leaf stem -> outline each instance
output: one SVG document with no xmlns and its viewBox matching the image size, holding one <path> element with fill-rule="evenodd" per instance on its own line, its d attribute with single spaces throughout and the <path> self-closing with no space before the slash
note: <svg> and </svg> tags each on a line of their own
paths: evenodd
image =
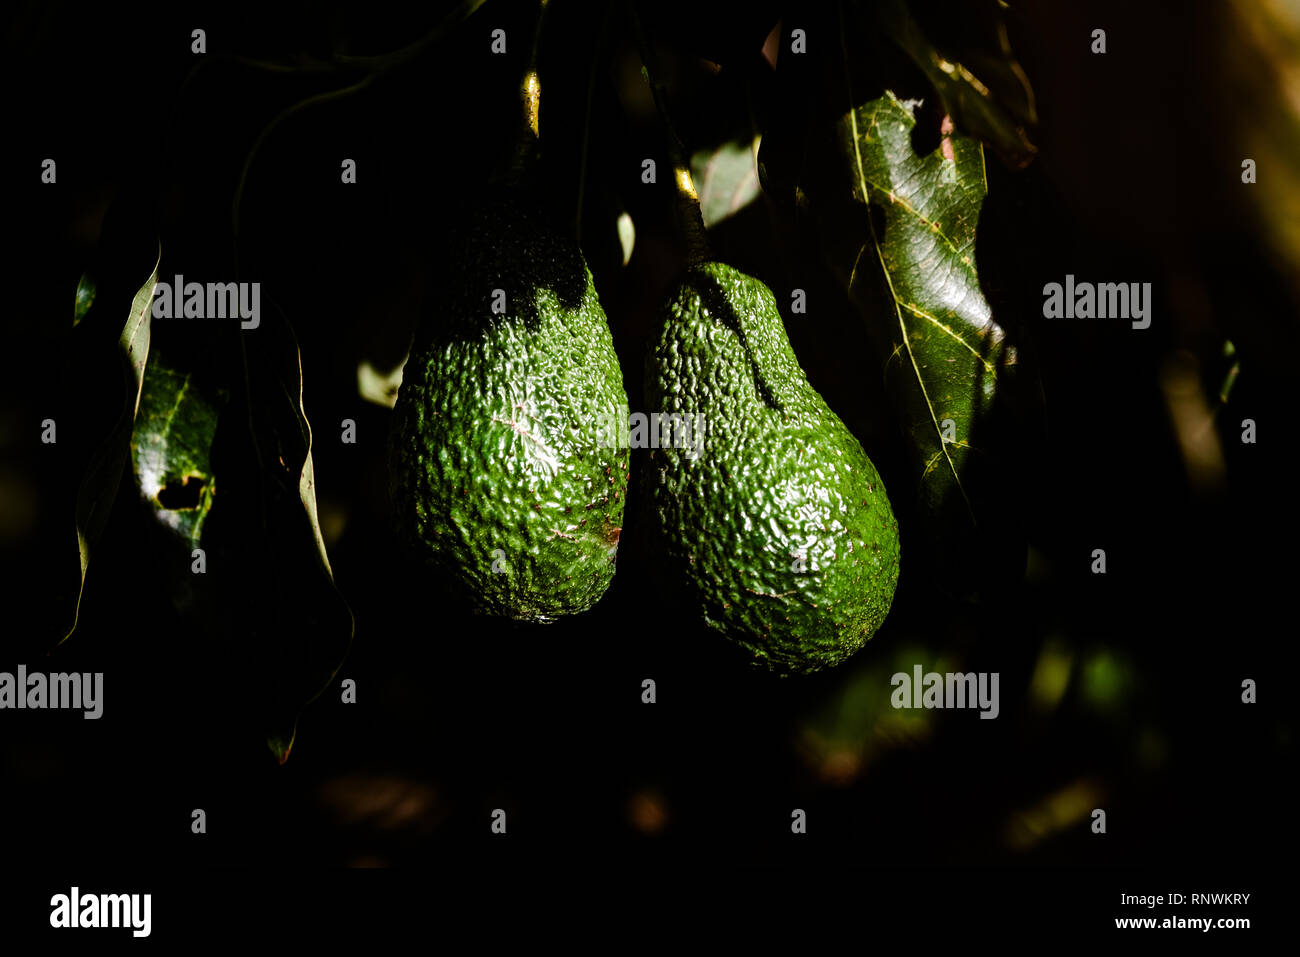
<svg viewBox="0 0 1300 957">
<path fill-rule="evenodd" d="M 378 74 L 370 74 L 355 83 L 345 87 L 313 95 L 295 103 L 280 112 L 265 126 L 254 141 L 245 159 L 235 191 L 232 210 L 232 223 L 234 235 L 238 240 L 242 199 L 248 175 L 258 151 L 269 136 L 283 121 L 311 106 L 344 98 L 369 86 Z"/>
<path fill-rule="evenodd" d="M 360 80 L 340 88 L 312 95 L 289 106 L 276 115 L 261 131 L 250 148 L 242 168 L 232 205 L 232 224 L 234 236 L 238 239 L 242 196 L 253 160 L 266 139 L 285 119 L 311 106 L 344 98 L 365 88 L 377 78 L 413 60 L 449 35 L 453 29 L 477 10 L 485 0 L 463 0 L 458 6 L 438 22 L 424 37 L 396 51 L 377 56 L 352 56 L 334 55 L 332 64 L 308 59 L 296 67 L 234 55 L 229 58 L 243 65 L 276 73 L 330 73 L 347 67 L 368 72 Z M 204 65 L 217 59 L 205 57 L 190 70 L 182 85 L 181 95 Z"/>
<path fill-rule="evenodd" d="M 686 245 L 688 263 L 694 265 L 712 260 L 712 255 L 698 197 L 690 170 L 688 154 L 682 141 L 672 124 L 667 104 L 667 90 L 656 77 L 661 76 L 652 44 L 647 35 L 639 13 L 638 0 L 628 0 L 629 14 L 643 67 L 643 73 L 650 87 L 656 110 L 661 122 L 673 171 L 675 203 L 679 227 Z"/>
</svg>

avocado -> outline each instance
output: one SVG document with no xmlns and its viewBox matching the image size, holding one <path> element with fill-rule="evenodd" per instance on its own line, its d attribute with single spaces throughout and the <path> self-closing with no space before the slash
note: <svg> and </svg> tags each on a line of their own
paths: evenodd
<svg viewBox="0 0 1300 957">
<path fill-rule="evenodd" d="M 649 457 L 646 498 L 655 536 L 651 551 L 704 622 L 744 649 L 752 663 L 784 675 L 809 673 L 839 664 L 862 647 L 883 622 L 891 606 L 899 570 L 899 535 L 883 482 L 858 441 L 811 386 L 792 349 L 771 291 L 757 280 L 722 263 L 708 262 L 689 267 L 668 304 L 646 368 L 647 402 L 667 422 L 702 422 L 705 432 L 684 443 L 672 428 Z"/>
<path fill-rule="evenodd" d="M 436 286 L 436 300 L 416 335 L 395 406 L 389 445 L 391 493 L 400 532 L 429 565 L 451 577 L 478 613 L 542 623 L 591 608 L 611 584 L 622 523 L 628 475 L 628 448 L 606 441 L 602 423 L 628 420 L 628 401 L 611 335 L 588 268 L 576 241 L 552 227 L 536 190 L 516 185 L 494 188 L 472 210 L 450 244 Z"/>
</svg>

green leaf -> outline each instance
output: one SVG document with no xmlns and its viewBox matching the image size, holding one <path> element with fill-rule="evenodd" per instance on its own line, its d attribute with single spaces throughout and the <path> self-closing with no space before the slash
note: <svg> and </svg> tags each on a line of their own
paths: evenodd
<svg viewBox="0 0 1300 957">
<path fill-rule="evenodd" d="M 73 327 L 81 322 L 93 304 L 97 289 L 96 284 L 89 274 L 83 274 L 80 278 L 76 291 Z"/>
<path fill-rule="evenodd" d="M 203 525 L 212 506 L 216 492 L 211 463 L 211 449 L 217 426 L 218 405 L 195 384 L 193 374 L 175 369 L 155 350 L 146 374 L 131 444 L 135 477 L 144 499 L 153 507 L 158 520 L 196 548 L 199 544 Z"/>
<path fill-rule="evenodd" d="M 59 643 L 67 639 L 76 628 L 90 555 L 106 527 L 129 452 L 129 447 L 150 345 L 153 296 L 162 250 L 154 239 L 153 262 L 144 284 L 139 286 L 129 304 L 123 300 L 125 287 L 118 275 L 106 294 L 95 295 L 96 281 L 84 276 L 77 290 L 77 311 L 82 318 L 76 331 L 79 335 L 75 348 L 81 361 L 95 363 L 107 333 L 116 332 L 116 359 L 121 371 L 121 401 L 111 425 L 100 440 L 91 439 L 94 448 L 82 469 L 76 497 L 75 518 L 80 569 L 72 589 L 71 608 L 60 629 Z M 119 262 L 129 253 L 119 248 L 111 255 Z"/>
<path fill-rule="evenodd" d="M 852 299 L 876 329 L 883 353 L 886 384 L 911 453 L 914 487 L 926 537 L 950 573 L 943 576 L 946 589 L 962 598 L 976 598 L 981 591 L 980 574 L 991 569 L 990 554 L 1005 533 L 999 495 L 988 493 L 981 437 L 1016 359 L 981 290 L 976 268 L 975 239 L 981 206 L 987 189 L 982 145 L 972 138 L 948 134 L 932 154 L 917 157 L 912 146 L 913 106 L 890 93 L 855 108 L 840 120 L 841 161 L 847 166 L 854 203 L 877 207 L 879 218 L 860 214 L 832 257 Z"/>
<path fill-rule="evenodd" d="M 1025 127 L 1037 122 L 1034 96 L 1026 76 L 1011 51 L 996 0 L 978 0 L 955 6 L 947 4 L 930 5 L 930 16 L 925 23 L 913 12 L 924 13 L 927 5 L 903 0 L 879 0 L 872 8 L 885 33 L 917 64 L 939 95 L 958 132 L 983 140 L 1002 154 L 1013 167 L 1023 167 L 1038 152 L 1027 136 Z M 944 42 L 936 42 L 930 34 L 943 28 Z M 972 42 L 971 37 L 987 37 L 987 43 Z"/>
<path fill-rule="evenodd" d="M 691 172 L 699 199 L 704 225 L 709 228 L 737 213 L 759 197 L 760 190 L 753 145 L 749 143 L 732 142 L 723 144 L 714 151 L 697 151 L 691 158 Z"/>
</svg>

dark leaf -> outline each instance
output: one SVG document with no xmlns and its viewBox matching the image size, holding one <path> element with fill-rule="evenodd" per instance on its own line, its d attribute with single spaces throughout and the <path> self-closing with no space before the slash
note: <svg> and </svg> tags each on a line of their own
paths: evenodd
<svg viewBox="0 0 1300 957">
<path fill-rule="evenodd" d="M 294 333 L 277 309 L 269 311 L 255 331 L 241 333 L 247 375 L 221 414 L 213 456 L 215 480 L 221 489 L 203 538 L 226 613 L 226 650 L 233 653 L 252 690 L 251 706 L 273 753 L 282 764 L 289 757 L 301 711 L 331 684 L 350 646 L 354 627 L 351 611 L 335 585 L 317 514 L 311 429 L 303 409 L 301 357 Z"/>
<path fill-rule="evenodd" d="M 772 0 L 750 0 L 742 5 L 701 3 L 694 0 L 661 0 L 653 4 L 639 0 L 640 13 L 656 45 L 676 50 L 736 69 L 761 52 L 765 39 L 781 16 L 780 6 Z"/>
<path fill-rule="evenodd" d="M 65 382 L 63 410 L 56 421 L 72 450 L 65 459 L 68 477 L 78 476 L 75 509 L 76 546 L 79 558 L 73 581 L 55 597 L 60 610 L 57 641 L 65 640 L 75 631 L 90 557 L 107 524 L 126 462 L 151 338 L 152 302 L 161 252 L 156 239 L 145 241 L 137 223 L 119 231 L 120 207 L 117 221 L 106 222 L 100 255 L 90 275 L 83 276 L 77 290 L 71 360 Z"/>
<path fill-rule="evenodd" d="M 912 3 L 903 0 L 881 0 L 872 7 L 882 28 L 922 71 L 938 93 L 958 132 L 979 138 L 997 150 L 1014 168 L 1026 165 L 1038 151 L 1026 135 L 1026 127 L 1038 122 L 1032 89 L 1011 50 L 994 0 L 978 0 L 968 5 Z M 916 14 L 924 12 L 931 6 L 934 13 L 924 25 Z M 943 30 L 935 22 L 941 19 L 960 21 Z M 970 37 L 988 36 L 985 46 L 972 42 Z"/>
</svg>

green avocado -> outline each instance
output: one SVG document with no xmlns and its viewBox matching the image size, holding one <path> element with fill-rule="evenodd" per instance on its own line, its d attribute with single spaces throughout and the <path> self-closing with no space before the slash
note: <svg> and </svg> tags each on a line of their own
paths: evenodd
<svg viewBox="0 0 1300 957">
<path fill-rule="evenodd" d="M 862 446 L 809 383 L 792 350 L 771 291 L 758 280 L 713 261 L 690 268 L 670 300 L 647 369 L 647 401 L 664 424 L 647 472 L 647 500 L 655 538 L 653 550 L 702 620 L 747 651 L 753 663 L 781 674 L 809 673 L 841 663 L 862 647 L 883 622 L 891 606 L 899 570 L 898 529 L 881 479 Z"/>
<path fill-rule="evenodd" d="M 395 406 L 389 445 L 391 492 L 400 531 L 426 562 L 458 584 L 478 613 L 542 623 L 591 608 L 611 584 L 622 525 L 628 475 L 628 448 L 606 440 L 610 422 L 628 420 L 628 401 L 612 338 L 587 265 L 575 241 L 552 228 L 537 195 L 518 186 L 497 191 L 475 207 L 449 248 L 427 319 L 418 330 Z"/>
</svg>

